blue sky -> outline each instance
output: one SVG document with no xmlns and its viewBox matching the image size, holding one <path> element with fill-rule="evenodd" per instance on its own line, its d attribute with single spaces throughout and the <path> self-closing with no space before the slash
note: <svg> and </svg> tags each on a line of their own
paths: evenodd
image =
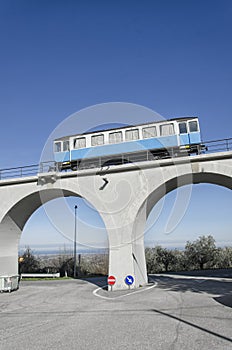
<svg viewBox="0 0 232 350">
<path fill-rule="evenodd" d="M 53 130 L 70 115 L 84 108 L 97 104 L 115 101 L 139 104 L 156 111 L 166 118 L 187 115 L 199 115 L 204 140 L 210 140 L 231 137 L 232 83 L 232 1 L 197 0 L 131 1 L 100 1 L 0 0 L 0 105 L 1 127 L 0 150 L 0 168 L 34 164 L 39 161 L 43 147 Z M 183 220 L 173 233 L 168 235 L 164 233 L 165 222 L 174 193 L 164 197 L 167 204 L 156 226 L 146 236 L 147 241 L 158 242 L 180 241 L 197 238 L 199 234 L 212 233 L 218 241 L 231 241 L 231 216 L 229 210 L 230 191 L 216 186 L 200 185 L 193 187 L 193 194 L 189 208 Z M 62 241 L 62 237 L 47 223 L 42 208 L 32 216 L 23 233 L 21 243 L 33 244 L 38 242 L 38 230 L 40 234 L 39 242 L 44 243 Z M 94 241 L 108 241 L 105 234 L 101 229 L 97 239 L 91 230 L 83 228 Z M 79 210 L 82 216 L 90 215 L 83 205 Z M 99 222 L 98 216 L 94 214 L 93 222 Z M 40 229 L 38 222 L 43 222 Z M 216 223 L 211 217 L 217 218 Z"/>
</svg>

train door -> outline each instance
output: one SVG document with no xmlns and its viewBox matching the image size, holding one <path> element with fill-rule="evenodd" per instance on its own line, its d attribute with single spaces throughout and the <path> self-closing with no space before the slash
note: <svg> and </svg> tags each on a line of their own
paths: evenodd
<svg viewBox="0 0 232 350">
<path fill-rule="evenodd" d="M 184 145 L 188 145 L 190 142 L 190 136 L 188 132 L 188 129 L 187 122 L 185 121 L 181 122 L 179 122 L 179 130 L 180 146 Z"/>
<path fill-rule="evenodd" d="M 192 121 L 188 121 L 189 138 L 189 143 L 192 144 L 197 144 L 201 142 L 199 128 L 198 121 L 196 120 L 190 120 Z"/>
</svg>

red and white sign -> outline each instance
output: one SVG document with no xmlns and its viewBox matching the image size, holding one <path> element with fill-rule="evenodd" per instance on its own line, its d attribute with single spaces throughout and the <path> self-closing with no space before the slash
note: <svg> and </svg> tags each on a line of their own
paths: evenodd
<svg viewBox="0 0 232 350">
<path fill-rule="evenodd" d="M 109 276 L 108 279 L 108 284 L 110 285 L 114 285 L 116 281 L 116 278 L 113 276 Z"/>
</svg>

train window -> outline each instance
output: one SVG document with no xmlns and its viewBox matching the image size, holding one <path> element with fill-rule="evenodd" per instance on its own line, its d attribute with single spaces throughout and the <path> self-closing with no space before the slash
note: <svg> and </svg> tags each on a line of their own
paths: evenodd
<svg viewBox="0 0 232 350">
<path fill-rule="evenodd" d="M 197 121 L 193 121 L 189 122 L 189 132 L 195 132 L 200 131 L 198 129 L 198 125 Z"/>
<path fill-rule="evenodd" d="M 83 138 L 78 138 L 74 139 L 74 143 L 73 146 L 74 144 L 74 149 L 85 148 L 86 146 L 86 141 L 85 137 L 81 137 Z"/>
<path fill-rule="evenodd" d="M 174 133 L 174 127 L 173 123 L 170 123 L 162 125 L 160 127 L 160 135 L 162 136 L 166 136 L 173 135 Z"/>
<path fill-rule="evenodd" d="M 57 152 L 61 152 L 61 142 L 55 142 L 54 147 L 54 151 Z"/>
<path fill-rule="evenodd" d="M 102 134 L 98 134 L 100 135 L 95 135 L 91 137 L 91 144 L 92 146 L 96 146 L 103 145 L 104 143 L 104 135 Z"/>
<path fill-rule="evenodd" d="M 122 142 L 122 132 L 121 131 L 117 132 L 109 133 L 109 143 L 113 144 L 114 143 L 118 143 Z"/>
<path fill-rule="evenodd" d="M 157 135 L 156 127 L 154 126 L 150 126 L 152 127 L 146 127 L 142 129 L 143 137 L 144 139 L 149 138 L 156 137 Z"/>
<path fill-rule="evenodd" d="M 187 126 L 186 122 L 183 122 L 179 123 L 179 130 L 180 134 L 188 133 L 187 132 Z"/>
<path fill-rule="evenodd" d="M 63 142 L 63 151 L 69 151 L 69 141 L 67 140 Z"/>
<path fill-rule="evenodd" d="M 139 130 L 137 129 L 133 129 L 131 130 L 126 130 L 125 136 L 126 140 L 126 141 L 137 140 L 139 139 Z"/>
</svg>

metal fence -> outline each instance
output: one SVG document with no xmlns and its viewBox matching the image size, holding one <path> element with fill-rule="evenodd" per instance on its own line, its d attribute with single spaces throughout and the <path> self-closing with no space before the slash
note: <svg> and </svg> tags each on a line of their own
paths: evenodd
<svg viewBox="0 0 232 350">
<path fill-rule="evenodd" d="M 24 177 L 37 176 L 38 173 L 43 173 L 52 171 L 56 171 L 56 169 L 55 162 L 43 162 L 43 163 L 31 165 L 27 166 L 10 168 L 4 169 L 0 169 L 0 180 L 5 180 L 13 178 L 20 178 Z"/>
<path fill-rule="evenodd" d="M 231 151 L 232 149 L 232 138 L 229 138 L 225 139 L 211 141 L 208 141 L 203 143 L 206 147 L 206 153 L 213 153 L 220 152 Z"/>
<path fill-rule="evenodd" d="M 48 162 L 41 162 L 40 164 L 36 164 L 27 166 L 10 168 L 4 169 L 0 169 L 0 180 L 4 180 L 8 179 L 35 176 L 39 173 L 45 173 L 54 171 L 58 173 L 59 169 L 54 161 L 50 161 Z M 200 152 L 205 154 L 221 152 L 232 151 L 232 138 L 203 142 L 204 147 L 202 147 L 203 151 Z M 146 151 L 135 154 L 127 154 L 121 155 L 118 160 L 118 164 L 122 164 L 130 162 L 134 162 L 154 160 L 155 158 L 150 151 Z M 111 166 L 110 161 L 103 157 L 98 159 L 91 160 L 85 159 L 80 163 L 79 170 L 89 168 L 106 166 L 107 164 Z M 117 164 L 116 159 L 114 159 L 114 165 Z M 170 151 L 168 157 L 172 156 Z"/>
</svg>

